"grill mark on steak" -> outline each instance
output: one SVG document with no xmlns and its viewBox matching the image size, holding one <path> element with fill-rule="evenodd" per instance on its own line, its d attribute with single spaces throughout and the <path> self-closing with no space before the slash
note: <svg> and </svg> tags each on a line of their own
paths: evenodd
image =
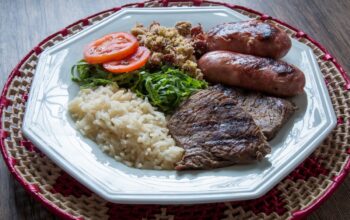
<svg viewBox="0 0 350 220">
<path fill-rule="evenodd" d="M 222 91 L 210 89 L 200 91 L 193 95 L 181 105 L 177 111 L 173 114 L 168 122 L 168 126 L 170 133 L 178 145 L 185 148 L 185 153 L 182 160 L 176 166 L 176 170 L 195 169 L 207 169 L 227 166 L 235 164 L 246 163 L 262 159 L 271 150 L 260 129 L 255 123 L 251 115 L 245 112 L 232 97 L 228 96 Z"/>
<path fill-rule="evenodd" d="M 291 116 L 298 108 L 291 102 L 285 99 L 265 95 L 261 93 L 249 91 L 237 88 L 230 87 L 226 87 L 222 85 L 214 85 L 211 89 L 222 92 L 226 95 L 232 97 L 237 103 L 241 107 L 250 114 L 253 118 L 255 122 L 261 129 L 267 140 L 271 140 L 275 136 L 277 132 L 282 126 Z"/>
</svg>

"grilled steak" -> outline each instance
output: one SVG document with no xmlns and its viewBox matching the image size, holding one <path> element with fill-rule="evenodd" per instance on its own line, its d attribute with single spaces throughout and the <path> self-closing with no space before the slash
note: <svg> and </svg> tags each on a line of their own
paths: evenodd
<svg viewBox="0 0 350 220">
<path fill-rule="evenodd" d="M 241 107 L 252 116 L 255 122 L 261 129 L 267 140 L 271 140 L 284 123 L 290 118 L 297 108 L 293 103 L 285 99 L 269 96 L 259 93 L 231 87 L 227 87 L 217 84 L 210 89 L 212 89 L 223 92 L 234 99 L 240 107 Z"/>
<path fill-rule="evenodd" d="M 255 123 L 251 115 L 245 112 L 237 103 L 234 98 L 226 95 L 221 91 L 214 89 L 207 89 L 198 92 L 185 101 L 171 117 L 167 124 L 171 134 L 179 146 L 184 147 L 185 151 L 183 158 L 176 166 L 176 170 L 195 169 L 206 169 L 222 167 L 236 164 L 247 163 L 262 159 L 271 150 L 260 129 Z"/>
</svg>

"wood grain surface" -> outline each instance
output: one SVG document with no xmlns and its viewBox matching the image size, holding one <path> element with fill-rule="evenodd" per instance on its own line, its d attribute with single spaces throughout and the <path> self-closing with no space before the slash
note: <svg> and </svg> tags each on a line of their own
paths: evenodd
<svg viewBox="0 0 350 220">
<path fill-rule="evenodd" d="M 0 88 L 1 90 L 10 72 L 25 54 L 47 36 L 61 29 L 79 19 L 100 11 L 136 1 L 128 0 L 119 1 L 111 0 L 98 1 L 92 0 L 61 0 L 57 1 L 47 0 L 0 0 Z M 324 0 L 248 0 L 231 0 L 226 2 L 247 6 L 278 18 L 302 30 L 320 42 L 335 56 L 349 74 L 350 70 L 349 56 L 350 52 L 350 24 L 349 20 L 350 6 L 350 0 L 338 0 L 334 1 Z M 0 159 L 0 220 L 15 219 L 57 219 L 40 204 L 33 200 L 13 178 L 9 173 L 1 156 Z M 330 219 L 345 220 L 350 219 L 350 179 L 349 176 L 332 197 L 325 202 L 321 207 L 307 218 L 311 220 L 322 219 Z"/>
</svg>

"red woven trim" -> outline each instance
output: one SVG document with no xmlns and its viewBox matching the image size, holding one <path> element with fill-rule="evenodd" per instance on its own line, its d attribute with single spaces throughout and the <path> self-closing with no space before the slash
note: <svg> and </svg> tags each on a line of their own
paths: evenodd
<svg viewBox="0 0 350 220">
<path fill-rule="evenodd" d="M 348 157 L 348 160 L 344 168 L 340 173 L 340 174 L 334 177 L 332 181 L 334 181 L 333 182 L 326 191 L 311 204 L 309 206 L 302 210 L 294 211 L 292 214 L 292 219 L 295 220 L 303 219 L 318 208 L 321 204 L 327 200 L 337 189 L 345 179 L 345 178 L 348 174 L 350 170 L 350 160 Z"/>
<path fill-rule="evenodd" d="M 7 107 L 10 103 L 10 101 L 4 96 L 3 95 L 0 99 L 0 106 L 3 107 Z"/>
<path fill-rule="evenodd" d="M 350 170 L 350 160 L 348 160 L 347 164 L 338 176 L 333 179 L 333 183 L 326 191 L 322 196 L 317 199 L 306 208 L 302 210 L 296 211 L 292 213 L 292 219 L 302 219 L 304 218 L 315 210 L 335 192 L 335 191 L 345 179 L 345 177 L 349 174 Z M 334 57 L 328 52 L 324 46 L 314 39 L 300 30 L 276 18 L 269 16 L 269 20 L 270 19 L 297 32 L 296 37 L 300 38 L 303 37 L 309 40 L 325 53 L 323 59 L 330 61 L 334 64 L 341 74 L 345 81 L 345 89 L 350 91 L 350 79 L 347 75 L 346 71 L 345 71 Z M 252 9 L 241 6 L 235 5 L 231 5 L 226 3 L 222 3 L 209 1 L 205 1 L 203 2 L 219 4 L 234 9 L 240 9 L 252 13 L 259 15 L 266 20 L 266 15 Z"/>
<path fill-rule="evenodd" d="M 22 100 L 25 102 L 27 102 L 28 98 L 28 94 L 26 93 L 25 92 L 22 96 Z"/>
<path fill-rule="evenodd" d="M 0 129 L 0 139 L 2 140 L 8 137 L 8 133 L 4 130 Z M 1 118 L 0 121 L 1 123 Z"/>
<path fill-rule="evenodd" d="M 337 124 L 340 125 L 344 123 L 344 121 L 343 116 L 342 118 L 341 116 L 337 118 Z"/>
<path fill-rule="evenodd" d="M 310 204 L 309 206 L 302 210 L 296 211 L 292 213 L 292 219 L 301 219 L 305 217 L 311 213 L 319 207 L 324 201 L 331 196 L 344 180 L 350 171 L 349 167 L 350 167 L 349 159 L 347 164 L 341 172 L 336 178 L 336 180 L 333 180 L 334 182 L 326 191 L 323 195 Z M 325 53 L 324 58 L 328 59 L 333 62 L 336 67 L 340 72 L 345 81 L 345 89 L 350 91 L 350 79 L 347 75 L 346 72 L 337 61 L 335 58 L 333 58 L 323 45 L 300 30 L 276 18 L 270 17 L 270 19 L 297 32 L 297 37 L 303 37 L 309 40 Z M 262 16 L 264 16 L 263 14 L 252 9 L 247 8 L 242 6 L 233 5 L 229 6 L 225 3 L 226 4 L 218 3 L 226 6 L 231 8 L 235 8 L 240 9 L 252 13 Z M 208 1 L 203 1 L 206 2 Z M 216 2 L 211 2 L 214 3 Z"/>
<path fill-rule="evenodd" d="M 6 97 L 9 86 L 15 76 L 19 73 L 19 69 L 24 62 L 32 55 L 35 53 L 37 55 L 42 52 L 41 46 L 59 34 L 65 36 L 69 33 L 68 29 L 73 26 L 80 23 L 87 26 L 89 23 L 88 19 L 107 12 L 114 12 L 126 7 L 144 7 L 144 3 L 155 2 L 162 2 L 165 7 L 167 6 L 169 2 L 185 2 L 186 0 L 171 0 L 173 1 L 165 0 L 164 1 L 158 0 L 150 0 L 142 3 L 138 3 L 128 4 L 121 7 L 118 7 L 102 11 L 80 20 L 53 34 L 47 37 L 29 52 L 16 66 L 9 76 L 5 84 L 0 97 Z M 2 120 L 0 116 L 0 131 L 1 135 L 0 142 L 0 150 L 9 169 L 10 173 L 12 173 L 19 182 L 36 200 L 40 202 L 53 213 L 62 218 L 67 219 L 77 220 L 82 218 L 77 218 L 68 213 L 65 212 L 53 203 L 49 201 L 44 197 L 35 189 L 36 187 L 27 183 L 23 177 L 18 173 L 14 167 L 15 162 L 14 158 L 10 158 L 5 149 L 4 137 L 6 137 L 6 133 L 2 128 Z M 314 44 L 325 53 L 324 59 L 328 60 L 334 63 L 334 64 L 341 74 L 346 82 L 345 89 L 350 90 L 350 80 L 345 71 L 337 61 L 336 59 L 332 57 L 324 47 L 317 41 L 290 25 L 280 20 L 246 7 L 213 1 L 188 0 L 187 1 L 199 6 L 203 3 L 210 3 L 225 6 L 232 9 L 238 9 L 261 16 L 261 19 L 265 20 L 270 19 L 295 31 L 299 37 L 304 37 Z M 296 211 L 291 215 L 293 215 L 292 219 L 299 219 L 305 217 L 320 206 L 329 196 L 333 194 L 336 189 L 344 180 L 350 169 L 350 160 L 348 160 L 346 165 L 338 176 L 333 179 L 334 183 L 330 186 L 326 192 L 308 207 L 302 210 Z M 0 105 L 0 114 L 1 114 L 5 105 Z"/>
<path fill-rule="evenodd" d="M 297 31 L 299 30 L 283 22 L 278 19 L 274 18 L 271 19 L 281 24 L 289 27 L 290 28 L 295 30 L 299 35 L 303 34 L 304 35 L 300 37 L 303 37 L 307 39 L 317 46 L 318 48 L 322 50 L 325 54 L 324 58 L 327 58 L 332 57 L 328 51 L 317 41 L 308 35 L 301 31 Z M 344 89 L 346 90 L 350 90 L 350 79 L 346 72 L 341 66 L 335 58 L 334 57 L 329 60 L 336 66 L 337 70 L 338 69 L 345 81 L 345 84 Z"/>
<path fill-rule="evenodd" d="M 203 0 L 162 0 L 157 2 L 161 3 L 160 2 L 162 3 L 164 7 L 167 7 L 169 3 L 185 2 L 190 2 L 195 6 L 200 6 L 202 4 Z M 156 2 L 158 1 L 154 1 L 152 2 Z"/>
<path fill-rule="evenodd" d="M 63 219 L 77 220 L 82 218 L 77 218 L 70 214 L 65 212 L 40 194 L 38 186 L 34 186 L 33 184 L 28 184 L 24 178 L 15 170 L 16 159 L 9 157 L 5 148 L 5 143 L 4 141 L 7 136 L 7 132 L 3 130 L 2 125 L 2 117 L 0 117 L 0 135 L 1 133 L 0 144 L 0 152 L 2 153 L 5 163 L 8 167 L 9 171 L 15 178 L 34 199 L 43 204 L 49 211 Z M 42 51 L 41 46 L 46 43 L 53 38 L 60 34 L 65 35 L 70 27 L 71 27 L 78 23 L 83 22 L 80 20 L 68 26 L 62 30 L 50 35 L 43 40 L 26 55 L 24 57 L 14 68 L 10 74 L 3 88 L 1 95 L 1 100 L 5 100 L 10 85 L 15 76 L 19 73 L 19 69 L 28 58 L 34 54 L 39 55 Z M 114 9 L 110 9 L 95 14 L 88 17 L 86 19 L 111 11 L 117 11 Z M 6 105 L 0 105 L 0 116 L 2 115 L 3 109 Z"/>
<path fill-rule="evenodd" d="M 62 218 L 69 219 L 75 219 L 75 217 L 65 212 L 58 207 L 53 203 L 49 202 L 46 198 L 43 197 L 33 184 L 28 184 L 24 178 L 19 174 L 15 168 L 16 160 L 8 155 L 5 146 L 5 140 L 8 135 L 6 131 L 2 127 L 2 117 L 0 117 L 0 136 L 1 134 L 0 143 L 0 150 L 3 156 L 5 163 L 8 167 L 9 171 L 15 178 L 34 199 L 41 203 L 49 210 L 53 213 Z M 1 94 L 1 99 L 6 97 L 7 92 L 11 83 L 13 79 L 18 73 L 19 69 L 22 65 L 34 52 L 34 50 L 31 50 L 16 66 L 9 76 L 5 84 Z M 0 113 L 2 114 L 3 109 L 6 105 L 0 105 Z M 46 37 L 47 41 L 50 39 Z"/>
<path fill-rule="evenodd" d="M 349 147 L 346 152 L 348 153 L 346 154 L 350 154 L 350 147 Z"/>
<path fill-rule="evenodd" d="M 264 14 L 260 16 L 260 19 L 264 21 L 272 18 L 270 17 L 272 16 L 266 15 L 268 14 Z"/>
</svg>

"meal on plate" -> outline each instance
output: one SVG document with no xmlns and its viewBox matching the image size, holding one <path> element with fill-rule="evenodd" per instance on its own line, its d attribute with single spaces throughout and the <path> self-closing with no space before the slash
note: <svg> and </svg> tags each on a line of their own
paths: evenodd
<svg viewBox="0 0 350 220">
<path fill-rule="evenodd" d="M 96 142 L 102 150 L 117 160 L 129 166 L 144 169 L 173 169 L 178 170 L 209 169 L 260 161 L 272 151 L 269 143 L 297 109 L 296 105 L 284 97 L 291 97 L 303 93 L 305 82 L 304 73 L 296 67 L 278 59 L 286 55 L 291 47 L 291 41 L 287 34 L 272 24 L 258 20 L 252 20 L 219 24 L 206 32 L 198 25 L 193 27 L 191 23 L 183 21 L 176 23 L 174 27 L 165 27 L 154 21 L 148 28 L 138 23 L 129 32 L 110 33 L 88 44 L 83 52 L 83 59 L 72 67 L 72 80 L 80 86 L 80 92 L 69 104 L 69 111 L 78 129 L 82 134 Z"/>
</svg>

